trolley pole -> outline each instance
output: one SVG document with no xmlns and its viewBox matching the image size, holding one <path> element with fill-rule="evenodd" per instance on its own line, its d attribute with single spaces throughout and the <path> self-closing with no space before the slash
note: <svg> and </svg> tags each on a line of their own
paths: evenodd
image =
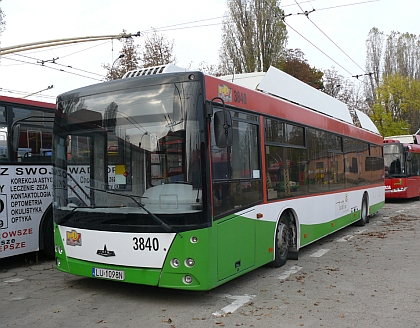
<svg viewBox="0 0 420 328">
<path fill-rule="evenodd" d="M 89 42 L 96 41 L 114 39 L 118 39 L 136 37 L 140 37 L 140 32 L 132 34 L 123 33 L 115 35 L 93 36 L 80 37 L 51 40 L 30 43 L 1 48 L 0 49 L 0 56 L 30 50 L 48 47 L 58 46 L 75 43 Z"/>
</svg>

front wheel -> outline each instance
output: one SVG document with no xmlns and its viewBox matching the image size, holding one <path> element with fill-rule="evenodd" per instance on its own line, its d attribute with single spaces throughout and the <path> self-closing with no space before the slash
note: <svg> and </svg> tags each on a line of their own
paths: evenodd
<svg viewBox="0 0 420 328">
<path fill-rule="evenodd" d="M 55 255 L 54 246 L 54 241 L 53 222 L 52 213 L 50 213 L 47 217 L 45 222 L 44 225 L 43 252 L 48 258 L 53 259 Z"/>
<path fill-rule="evenodd" d="M 285 212 L 281 216 L 276 228 L 275 249 L 275 257 L 272 263 L 273 267 L 280 267 L 284 265 L 287 261 L 288 256 L 290 247 L 290 225 L 288 216 Z"/>
</svg>

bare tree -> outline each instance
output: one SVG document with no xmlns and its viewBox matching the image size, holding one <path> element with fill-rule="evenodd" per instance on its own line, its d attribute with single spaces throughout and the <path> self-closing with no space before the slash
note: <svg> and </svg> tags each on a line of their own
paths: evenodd
<svg viewBox="0 0 420 328">
<path fill-rule="evenodd" d="M 215 76 L 219 76 L 223 75 L 221 72 L 222 70 L 220 66 L 207 63 L 203 61 L 201 62 L 200 63 L 198 69 L 203 72 L 207 74 Z"/>
<path fill-rule="evenodd" d="M 1 8 L 0 9 L 0 35 L 1 35 L 5 28 L 5 21 L 4 19 L 5 15 Z M 0 0 L 1 3 L 2 0 Z"/>
<path fill-rule="evenodd" d="M 370 100 L 370 116 L 379 127 L 381 132 L 385 135 L 409 129 L 412 134 L 419 128 L 420 122 L 420 102 L 418 101 L 420 93 L 420 36 L 408 33 L 392 32 L 385 38 L 384 34 L 374 27 L 369 33 L 368 39 L 366 43 L 367 47 L 366 67 L 368 71 L 368 76 L 366 92 L 366 98 Z"/>
<path fill-rule="evenodd" d="M 384 75 L 397 74 L 413 79 L 420 79 L 420 37 L 409 33 L 402 33 L 393 31 L 388 37 L 386 41 L 386 46 L 384 60 Z"/>
<path fill-rule="evenodd" d="M 260 71 L 267 71 L 270 65 L 280 67 L 287 39 L 287 31 L 282 19 L 284 13 L 279 7 L 280 1 L 276 0 L 228 0 L 227 4 L 228 10 L 226 17 L 223 22 L 222 32 L 222 44 L 219 54 L 220 69 L 222 74 L 244 73 Z"/>
<path fill-rule="evenodd" d="M 397 74 L 401 76 L 416 80 L 420 80 L 420 37 L 409 33 L 391 32 L 387 37 L 376 28 L 372 28 L 369 33 L 366 43 L 367 52 L 366 53 L 366 69 L 368 73 L 367 81 L 366 97 L 375 101 L 376 91 L 385 76 Z"/>
<path fill-rule="evenodd" d="M 381 32 L 376 28 L 372 28 L 369 33 L 366 42 L 366 71 L 370 73 L 366 77 L 366 98 L 372 99 L 373 102 L 375 99 L 375 91 L 379 85 L 381 77 L 382 69 L 381 65 L 382 61 L 384 38 L 383 32 Z"/>
<path fill-rule="evenodd" d="M 323 91 L 329 95 L 341 101 L 346 104 L 354 121 L 357 125 L 358 121 L 355 111 L 356 109 L 366 113 L 369 111 L 369 107 L 365 97 L 363 88 L 361 83 L 357 84 L 354 83 L 348 79 L 346 79 L 336 71 L 334 67 L 330 69 L 324 70 L 323 80 L 324 82 L 324 87 Z"/>
<path fill-rule="evenodd" d="M 152 36 L 145 39 L 144 49 L 141 50 L 140 46 L 135 44 L 133 38 L 127 38 L 120 40 L 124 44 L 119 57 L 115 60 L 113 64 L 103 64 L 102 67 L 107 70 L 106 80 L 112 80 L 121 78 L 126 72 L 133 70 L 154 66 L 162 65 L 171 63 L 175 63 L 175 57 L 173 54 L 173 41 L 169 42 L 165 37 L 161 36 L 154 32 Z"/>
<path fill-rule="evenodd" d="M 144 49 L 141 56 L 143 67 L 150 67 L 155 66 L 164 65 L 176 62 L 176 58 L 173 54 L 173 50 L 174 40 L 170 41 L 163 36 L 158 34 L 155 30 L 152 35 L 146 37 Z"/>
<path fill-rule="evenodd" d="M 105 78 L 107 80 L 113 80 L 121 78 L 126 72 L 137 69 L 141 68 L 140 61 L 140 57 L 138 54 L 139 46 L 134 44 L 134 40 L 131 38 L 126 38 L 119 41 L 123 42 L 123 47 L 120 56 L 111 64 L 103 64 L 102 67 L 108 71 Z"/>
<path fill-rule="evenodd" d="M 339 75 L 337 71 L 336 71 L 334 67 L 330 68 L 332 69 L 328 69 L 324 70 L 323 80 L 324 82 L 324 89 L 323 91 L 327 94 L 335 98 L 338 98 L 340 93 L 341 93 L 344 88 L 344 80 L 343 76 Z"/>
</svg>

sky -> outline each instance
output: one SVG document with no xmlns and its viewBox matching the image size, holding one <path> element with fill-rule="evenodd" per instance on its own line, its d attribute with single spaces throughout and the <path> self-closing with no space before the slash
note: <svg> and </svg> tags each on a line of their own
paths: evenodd
<svg viewBox="0 0 420 328">
<path fill-rule="evenodd" d="M 227 14 L 226 0 L 157 0 L 153 1 L 111 0 L 1 0 L 0 7 L 5 15 L 6 29 L 0 36 L 0 47 L 5 48 L 35 42 L 69 38 L 120 34 L 124 29 L 128 34 L 140 32 L 141 36 L 135 38 L 135 43 L 141 46 L 145 36 L 150 35 L 153 29 L 170 41 L 174 42 L 174 54 L 180 67 L 199 67 L 201 62 L 216 65 L 219 60 L 223 17 Z M 334 68 L 345 78 L 357 83 L 353 76 L 365 73 L 366 40 L 371 29 L 375 27 L 387 35 L 393 31 L 420 35 L 420 26 L 418 18 L 420 0 L 281 0 L 280 7 L 285 11 L 288 34 L 287 49 L 301 49 L 310 65 L 321 70 Z M 119 55 L 122 43 L 117 40 L 105 40 L 25 51 L 0 57 L 0 95 L 19 97 L 54 103 L 58 94 L 103 81 L 106 73 L 103 64 L 112 64 Z M 302 15 L 305 11 L 310 12 L 308 16 Z"/>
</svg>

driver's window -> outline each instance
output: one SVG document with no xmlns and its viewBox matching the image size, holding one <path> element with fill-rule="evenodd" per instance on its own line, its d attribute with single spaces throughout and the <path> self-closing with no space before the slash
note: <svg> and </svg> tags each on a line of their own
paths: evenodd
<svg viewBox="0 0 420 328">
<path fill-rule="evenodd" d="M 155 186 L 168 183 L 184 182 L 186 181 L 185 168 L 185 132 L 183 129 L 182 131 L 170 132 L 164 137 L 159 140 L 158 150 L 149 154 L 150 156 L 150 182 L 151 186 Z"/>
</svg>

